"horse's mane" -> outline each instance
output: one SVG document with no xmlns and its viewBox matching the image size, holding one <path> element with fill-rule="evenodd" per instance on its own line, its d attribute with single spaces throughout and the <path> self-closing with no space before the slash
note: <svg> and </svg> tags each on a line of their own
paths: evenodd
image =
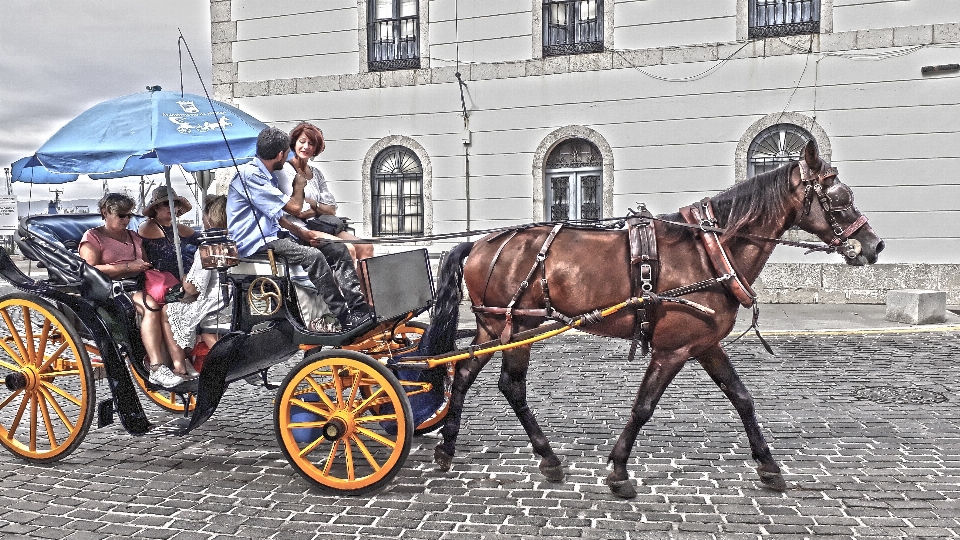
<svg viewBox="0 0 960 540">
<path fill-rule="evenodd" d="M 766 223 L 774 217 L 782 215 L 785 211 L 785 203 L 790 191 L 790 174 L 796 164 L 790 163 L 775 170 L 757 175 L 728 189 L 712 198 L 715 212 L 720 226 L 727 229 L 727 235 L 734 234 L 749 223 Z"/>
</svg>

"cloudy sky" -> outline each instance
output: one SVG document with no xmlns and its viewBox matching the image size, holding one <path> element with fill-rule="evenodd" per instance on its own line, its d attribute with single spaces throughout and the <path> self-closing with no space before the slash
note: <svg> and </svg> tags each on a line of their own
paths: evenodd
<svg viewBox="0 0 960 540">
<path fill-rule="evenodd" d="M 211 90 L 209 1 L 199 0 L 0 0 L 0 162 L 0 166 L 7 167 L 16 160 L 32 154 L 65 123 L 96 103 L 119 96 L 144 91 L 147 85 L 160 85 L 165 90 L 180 90 L 180 75 L 178 49 L 179 28 L 191 49 L 200 69 L 204 84 Z M 63 199 L 98 197 L 101 183 L 82 177 L 79 181 L 64 185 Z M 203 94 L 197 75 L 184 50 L 183 76 L 185 92 Z M 138 179 L 109 181 L 111 190 L 129 187 L 136 192 Z M 33 187 L 33 200 L 47 200 L 51 197 L 46 185 Z M 21 201 L 27 198 L 30 186 L 15 182 L 14 191 Z M 174 189 L 184 190 L 182 178 Z"/>
</svg>

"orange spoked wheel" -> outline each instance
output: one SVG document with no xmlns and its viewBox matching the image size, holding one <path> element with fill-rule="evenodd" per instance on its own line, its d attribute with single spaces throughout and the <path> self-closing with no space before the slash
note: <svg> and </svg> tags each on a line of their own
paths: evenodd
<svg viewBox="0 0 960 540">
<path fill-rule="evenodd" d="M 165 410 L 176 413 L 182 413 L 185 411 L 184 402 L 176 393 L 169 391 L 150 389 L 145 381 L 136 370 L 130 369 L 134 379 L 141 390 L 147 397 L 157 405 Z M 196 407 L 196 397 L 192 394 L 188 394 L 188 410 L 191 411 Z"/>
<path fill-rule="evenodd" d="M 18 293 L 0 297 L 0 377 L 3 381 L 0 391 L 0 444 L 16 455 L 35 463 L 58 461 L 73 452 L 88 432 L 94 415 L 95 395 L 93 370 L 85 345 L 65 314 L 40 297 Z"/>
<path fill-rule="evenodd" d="M 275 404 L 274 421 L 278 443 L 290 463 L 305 479 L 327 492 L 349 495 L 360 495 L 381 489 L 395 477 L 409 452 L 413 435 L 412 414 L 405 393 L 394 375 L 380 362 L 366 355 L 352 351 L 333 350 L 308 353 L 300 364 L 290 371 L 280 388 Z"/>
</svg>

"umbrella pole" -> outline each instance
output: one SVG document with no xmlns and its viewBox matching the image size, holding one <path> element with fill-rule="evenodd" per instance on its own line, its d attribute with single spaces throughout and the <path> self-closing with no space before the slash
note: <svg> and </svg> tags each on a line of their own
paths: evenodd
<svg viewBox="0 0 960 540">
<path fill-rule="evenodd" d="M 168 202 L 172 219 L 173 238 L 179 273 L 179 277 L 182 282 L 184 275 L 184 270 L 182 257 L 178 224 L 178 217 L 176 211 L 174 198 L 170 195 L 173 194 L 171 178 L 171 166 L 164 165 L 164 172 L 168 197 Z"/>
</svg>

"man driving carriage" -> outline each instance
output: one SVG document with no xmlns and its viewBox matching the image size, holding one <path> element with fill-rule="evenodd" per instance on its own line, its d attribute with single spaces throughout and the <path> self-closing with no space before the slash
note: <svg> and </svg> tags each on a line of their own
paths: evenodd
<svg viewBox="0 0 960 540">
<path fill-rule="evenodd" d="M 364 325 L 372 318 L 371 312 L 361 293 L 359 280 L 347 248 L 344 244 L 323 239 L 321 234 L 295 225 L 284 217 L 284 212 L 295 213 L 303 207 L 306 179 L 299 175 L 294 178 L 292 195 L 287 196 L 280 190 L 275 172 L 282 170 L 290 147 L 289 136 L 283 131 L 269 126 L 258 135 L 255 160 L 241 166 L 229 185 L 227 204 L 228 231 L 237 244 L 239 255 L 244 258 L 269 249 L 290 263 L 302 266 L 344 331 Z M 291 235 L 304 244 L 292 240 Z"/>
</svg>

